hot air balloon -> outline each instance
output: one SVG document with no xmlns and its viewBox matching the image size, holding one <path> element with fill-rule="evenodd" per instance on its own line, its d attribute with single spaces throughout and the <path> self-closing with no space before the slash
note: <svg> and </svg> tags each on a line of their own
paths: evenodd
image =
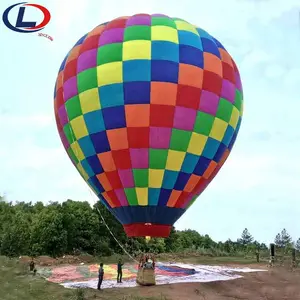
<svg viewBox="0 0 300 300">
<path fill-rule="evenodd" d="M 207 32 L 181 19 L 159 14 L 138 14 L 128 17 L 121 17 L 98 26 L 80 38 L 64 59 L 60 67 L 55 86 L 54 105 L 58 131 L 62 142 L 71 160 L 83 178 L 98 197 L 100 201 L 118 220 L 123 226 L 128 237 L 146 236 L 153 237 L 167 237 L 173 225 L 193 203 L 217 174 L 227 158 L 235 142 L 241 123 L 243 107 L 243 96 L 242 85 L 238 69 L 232 58 L 221 43 Z"/>
</svg>

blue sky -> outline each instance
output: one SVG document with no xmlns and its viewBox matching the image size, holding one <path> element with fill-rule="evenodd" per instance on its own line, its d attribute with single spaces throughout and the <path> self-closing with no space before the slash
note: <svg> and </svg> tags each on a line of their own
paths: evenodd
<svg viewBox="0 0 300 300">
<path fill-rule="evenodd" d="M 259 241 L 271 242 L 278 231 L 285 227 L 295 239 L 300 237 L 300 159 L 298 153 L 300 146 L 299 114 L 300 106 L 300 64 L 299 55 L 300 47 L 299 0 L 215 0 L 205 1 L 199 0 L 171 1 L 109 0 L 85 1 L 81 0 L 65 1 L 56 0 L 32 2 L 46 6 L 52 14 L 52 20 L 42 32 L 53 37 L 53 42 L 35 33 L 23 34 L 12 32 L 0 23 L 1 44 L 0 53 L 0 80 L 1 84 L 0 123 L 1 144 L 0 151 L 0 194 L 5 194 L 9 201 L 63 201 L 69 198 L 80 201 L 87 200 L 93 204 L 96 200 L 69 160 L 61 144 L 56 128 L 53 109 L 53 89 L 58 69 L 66 53 L 81 36 L 99 24 L 116 17 L 138 13 L 161 13 L 182 18 L 201 27 L 221 41 L 234 58 L 240 70 L 243 83 L 245 101 L 244 116 L 240 132 L 231 155 L 218 175 L 196 202 L 176 224 L 177 229 L 193 228 L 203 234 L 207 233 L 216 240 L 236 239 L 246 226 Z M 28 18 L 40 20 L 42 15 L 32 9 L 28 9 Z M 14 2 L 5 0 L 0 2 L 1 13 Z M 15 17 L 12 11 L 11 20 Z"/>
</svg>

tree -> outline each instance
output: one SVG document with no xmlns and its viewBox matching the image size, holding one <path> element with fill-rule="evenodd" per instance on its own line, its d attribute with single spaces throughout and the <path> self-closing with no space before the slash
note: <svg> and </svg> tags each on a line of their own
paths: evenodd
<svg viewBox="0 0 300 300">
<path fill-rule="evenodd" d="M 281 232 L 276 235 L 275 240 L 274 242 L 277 247 L 280 248 L 290 247 L 292 242 L 292 238 L 291 237 L 288 233 L 286 229 L 283 229 Z"/>
<path fill-rule="evenodd" d="M 296 250 L 300 251 L 300 237 L 296 242 L 295 246 Z"/>
<path fill-rule="evenodd" d="M 234 251 L 234 243 L 230 240 L 232 239 L 228 239 L 224 244 L 224 250 L 228 253 L 233 253 Z"/>
<path fill-rule="evenodd" d="M 196 249 L 200 247 L 203 247 L 203 238 L 197 231 L 188 229 L 190 230 L 186 230 L 179 232 L 178 233 L 178 238 L 181 245 L 184 249 L 189 249 L 193 248 Z"/>
<path fill-rule="evenodd" d="M 112 214 L 99 202 L 92 207 L 88 202 L 80 202 L 69 200 L 62 203 L 54 202 L 47 204 L 40 202 L 34 204 L 22 202 L 13 203 L 0 198 L 0 254 L 9 256 L 30 255 L 45 255 L 56 256 L 67 254 L 80 253 L 88 253 L 92 255 L 108 256 L 112 254 L 124 254 L 123 250 L 115 240 L 114 236 L 131 255 L 141 252 L 150 251 L 157 253 L 166 252 L 178 252 L 190 249 L 197 251 L 205 249 L 204 253 L 215 255 L 243 255 L 248 251 L 253 252 L 254 248 L 268 251 L 266 245 L 255 241 L 247 229 L 243 231 L 241 238 L 237 242 L 229 241 L 216 243 L 207 235 L 203 235 L 194 230 L 179 231 L 173 227 L 169 237 L 165 239 L 153 238 L 147 244 L 144 238 L 128 238 L 124 232 L 123 227 Z M 286 253 L 291 245 L 291 238 L 285 229 L 276 236 L 276 244 L 282 247 Z M 296 245 L 300 251 L 300 238 Z M 104 223 L 101 216 L 105 219 Z"/>
<path fill-rule="evenodd" d="M 155 239 L 151 239 L 148 244 L 149 250 L 149 252 L 156 253 L 161 253 L 165 252 L 166 248 L 165 246 L 165 242 L 163 238 L 153 238 Z"/>
<path fill-rule="evenodd" d="M 291 237 L 288 233 L 286 229 L 283 229 L 281 233 L 281 237 L 284 247 L 290 246 L 292 242 L 292 238 Z"/>
<path fill-rule="evenodd" d="M 29 249 L 30 237 L 30 225 L 28 220 L 26 214 L 19 210 L 13 217 L 11 225 L 7 225 L 4 229 L 4 233 L 2 237 L 1 250 L 1 254 L 6 255 L 10 257 L 18 256 L 24 253 L 27 253 Z"/>
<path fill-rule="evenodd" d="M 2 237 L 1 241 L 1 245 L 0 252 L 1 250 L 1 255 L 4 255 L 8 257 L 15 257 L 19 254 L 16 253 L 17 246 L 15 242 L 16 242 L 12 229 L 9 227 L 7 228 L 6 228 L 5 232 Z"/>
<path fill-rule="evenodd" d="M 108 243 L 107 238 L 102 237 L 99 219 L 96 211 L 92 209 L 88 202 L 79 202 L 68 200 L 62 204 L 64 224 L 64 228 L 66 229 L 67 233 L 67 251 L 71 252 L 75 249 L 85 252 L 92 253 L 94 249 L 99 254 L 100 254 L 98 250 L 101 249 L 98 245 L 103 243 L 102 247 L 106 247 L 105 242 Z"/>
<path fill-rule="evenodd" d="M 50 255 L 56 257 L 65 253 L 67 248 L 67 232 L 63 225 L 63 215 L 58 208 L 49 207 L 41 212 L 34 221 L 32 227 L 31 238 L 32 254 L 37 255 Z"/>
<path fill-rule="evenodd" d="M 275 244 L 278 248 L 282 248 L 284 244 L 283 243 L 281 236 L 281 235 L 282 234 L 278 233 L 275 238 L 274 242 Z"/>
<path fill-rule="evenodd" d="M 253 241 L 254 240 L 252 236 L 248 230 L 249 229 L 245 228 L 242 233 L 242 235 L 240 239 L 237 241 L 240 243 L 244 246 L 250 245 Z"/>
<path fill-rule="evenodd" d="M 267 250 L 268 250 L 268 248 L 266 244 L 265 243 L 261 243 L 259 248 L 261 249 L 259 250 L 264 250 L 262 251 Z"/>
<path fill-rule="evenodd" d="M 180 248 L 180 243 L 178 233 L 176 231 L 174 225 L 171 229 L 170 236 L 165 239 L 165 243 L 166 251 L 169 252 L 178 251 Z"/>
<path fill-rule="evenodd" d="M 206 235 L 202 236 L 201 241 L 201 246 L 207 249 L 211 248 L 215 248 L 217 245 L 217 243 L 213 241 L 209 235 L 208 234 L 204 234 Z"/>
</svg>

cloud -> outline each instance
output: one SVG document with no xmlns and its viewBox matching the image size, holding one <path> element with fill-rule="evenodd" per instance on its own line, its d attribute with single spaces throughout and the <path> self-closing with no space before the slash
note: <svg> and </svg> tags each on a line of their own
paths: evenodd
<svg viewBox="0 0 300 300">
<path fill-rule="evenodd" d="M 260 64 L 269 62 L 273 58 L 271 58 L 270 54 L 265 51 L 261 49 L 255 49 L 249 53 L 245 57 L 245 58 L 242 62 L 242 67 L 246 69 L 257 68 Z"/>
<path fill-rule="evenodd" d="M 9 200 L 16 200 L 35 201 L 42 200 L 47 201 L 52 200 L 59 201 L 63 201 L 69 198 L 80 200 L 84 200 L 89 196 L 86 184 L 70 161 L 62 146 L 57 148 L 49 148 L 39 147 L 29 140 L 23 139 L 18 143 L 19 147 L 7 147 L 6 151 L 1 150 L 1 155 L 2 159 L 1 166 L 2 170 L 7 170 L 9 173 L 0 173 L 0 191 L 7 191 Z"/>
<path fill-rule="evenodd" d="M 286 70 L 281 66 L 279 65 L 273 64 L 275 65 L 270 65 L 266 67 L 265 72 L 265 76 L 271 79 L 280 78 L 284 75 Z"/>
<path fill-rule="evenodd" d="M 258 141 L 264 141 L 264 142 L 268 141 L 272 138 L 272 134 L 268 131 L 264 130 L 262 131 L 258 131 L 254 132 L 251 136 L 252 138 Z"/>
<path fill-rule="evenodd" d="M 294 88 L 292 87 L 298 88 L 300 85 L 300 67 L 298 68 L 290 69 L 289 71 L 285 73 L 284 78 L 284 83 L 286 88 Z"/>
<path fill-rule="evenodd" d="M 83 21 L 88 18 L 86 13 L 85 13 L 88 6 L 88 2 L 80 0 L 73 0 L 72 3 L 65 1 L 56 1 L 52 3 L 52 21 L 56 28 L 56 32 L 61 35 L 68 33 L 74 24 L 79 24 Z"/>
<path fill-rule="evenodd" d="M 54 116 L 50 114 L 35 114 L 29 115 L 19 114 L 15 114 L 6 112 L 0 115 L 1 125 L 2 123 L 2 129 L 5 128 L 9 128 L 9 129 L 22 127 L 23 130 L 25 126 L 25 128 L 28 127 L 33 127 L 37 128 L 37 124 L 39 128 L 44 127 L 46 127 L 52 124 L 54 120 Z"/>
<path fill-rule="evenodd" d="M 226 193 L 246 192 L 258 186 L 265 184 L 268 180 L 267 174 L 269 173 L 277 159 L 275 155 L 255 153 L 253 154 L 239 152 L 237 153 L 233 150 L 228 159 L 219 173 L 208 188 L 213 190 L 217 193 L 221 192 Z"/>
<path fill-rule="evenodd" d="M 51 200 L 56 201 L 64 201 L 69 198 L 81 201 L 86 200 L 93 204 L 95 203 L 95 198 L 91 197 L 88 186 L 81 177 L 71 162 L 64 149 L 59 139 L 54 118 L 54 114 L 34 114 L 30 115 L 12 114 L 7 113 L 0 115 L 0 133 L 4 142 L 0 148 L 1 165 L 0 180 L 0 194 L 6 193 L 8 200 L 31 201 L 42 201 L 47 202 Z"/>
</svg>

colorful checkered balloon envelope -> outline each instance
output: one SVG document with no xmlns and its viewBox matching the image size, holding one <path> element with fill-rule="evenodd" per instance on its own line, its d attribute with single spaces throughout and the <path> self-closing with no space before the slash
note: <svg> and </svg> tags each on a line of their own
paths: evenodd
<svg viewBox="0 0 300 300">
<path fill-rule="evenodd" d="M 65 58 L 59 70 L 55 88 L 54 103 L 57 126 L 63 145 L 76 168 L 101 201 L 122 224 L 127 236 L 146 236 L 167 237 L 172 226 L 192 204 L 216 175 L 229 155 L 237 136 L 241 122 L 243 106 L 243 96 L 241 80 L 236 64 L 221 43 L 205 31 L 183 20 L 158 14 L 151 15 L 140 14 L 129 17 L 121 17 L 98 26 L 78 40 Z"/>
</svg>

